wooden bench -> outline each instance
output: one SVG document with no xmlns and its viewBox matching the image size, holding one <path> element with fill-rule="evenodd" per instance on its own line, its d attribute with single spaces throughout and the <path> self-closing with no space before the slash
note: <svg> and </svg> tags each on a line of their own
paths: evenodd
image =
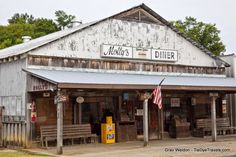
<svg viewBox="0 0 236 157">
<path fill-rule="evenodd" d="M 63 128 L 63 140 L 67 140 L 65 139 L 71 140 L 72 146 L 74 143 L 74 139 L 79 139 L 83 141 L 85 144 L 87 138 L 88 139 L 92 142 L 92 141 L 95 142 L 96 140 L 97 135 L 91 133 L 91 128 L 90 124 L 81 124 L 77 125 L 64 125 Z M 45 143 L 45 147 L 48 148 L 48 141 L 55 141 L 57 138 L 57 127 L 54 125 L 49 125 L 47 126 L 40 126 L 41 142 L 43 148 Z"/>
<path fill-rule="evenodd" d="M 217 118 L 216 120 L 217 134 L 220 135 L 236 134 L 236 127 L 231 127 L 230 125 L 229 118 Z M 211 119 L 207 118 L 209 119 L 197 119 L 196 122 L 196 130 L 200 136 L 205 137 L 207 135 L 211 135 L 212 130 L 211 125 Z"/>
</svg>

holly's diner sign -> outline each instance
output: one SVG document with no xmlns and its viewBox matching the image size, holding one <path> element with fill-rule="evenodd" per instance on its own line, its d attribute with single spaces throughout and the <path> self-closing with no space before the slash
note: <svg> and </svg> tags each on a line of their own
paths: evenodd
<svg viewBox="0 0 236 157">
<path fill-rule="evenodd" d="M 163 49 L 147 48 L 139 48 L 123 46 L 111 45 L 101 45 L 101 57 L 104 58 L 116 58 L 133 59 L 146 60 L 161 61 L 165 61 L 176 62 L 178 59 L 178 54 L 177 50 L 167 50 Z"/>
<path fill-rule="evenodd" d="M 103 57 L 118 58 L 131 58 L 133 57 L 132 48 L 132 47 L 121 46 L 107 45 L 102 45 L 102 49 L 101 56 Z"/>
</svg>

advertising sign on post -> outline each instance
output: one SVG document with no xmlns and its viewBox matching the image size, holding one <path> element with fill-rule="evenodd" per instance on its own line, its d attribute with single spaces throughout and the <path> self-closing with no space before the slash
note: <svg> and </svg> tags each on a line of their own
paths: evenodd
<svg viewBox="0 0 236 157">
<path fill-rule="evenodd" d="M 60 95 L 57 100 L 59 102 L 63 102 L 67 101 L 67 96 L 63 95 Z"/>
</svg>

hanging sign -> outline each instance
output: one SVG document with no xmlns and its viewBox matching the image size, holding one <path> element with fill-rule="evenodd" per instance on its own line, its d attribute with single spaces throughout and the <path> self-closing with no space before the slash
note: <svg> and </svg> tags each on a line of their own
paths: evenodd
<svg viewBox="0 0 236 157">
<path fill-rule="evenodd" d="M 50 93 L 48 92 L 44 92 L 43 95 L 43 97 L 50 97 Z"/>
<path fill-rule="evenodd" d="M 63 102 L 67 101 L 67 96 L 65 95 L 60 95 L 59 97 L 58 95 L 57 102 Z"/>
<path fill-rule="evenodd" d="M 84 102 L 84 98 L 82 97 L 77 97 L 76 100 L 76 102 L 80 104 Z"/>
<path fill-rule="evenodd" d="M 222 113 L 225 114 L 227 113 L 227 107 L 224 103 L 222 106 Z"/>
<path fill-rule="evenodd" d="M 209 93 L 209 96 L 212 97 L 218 97 L 220 95 L 218 93 L 214 93 L 213 92 Z"/>
</svg>

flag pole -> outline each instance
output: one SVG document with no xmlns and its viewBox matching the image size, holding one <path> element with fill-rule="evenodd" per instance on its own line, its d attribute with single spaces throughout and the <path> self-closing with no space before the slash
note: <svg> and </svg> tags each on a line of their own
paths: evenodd
<svg viewBox="0 0 236 157">
<path fill-rule="evenodd" d="M 159 86 L 161 86 L 165 79 L 166 78 L 163 78 L 158 85 Z M 152 93 L 148 98 L 148 99 L 152 97 L 153 93 L 152 91 Z"/>
<path fill-rule="evenodd" d="M 150 99 L 152 97 L 153 93 L 152 91 L 152 94 L 148 95 L 146 95 L 144 96 L 143 109 L 143 114 L 144 112 L 143 117 L 143 130 L 144 142 L 144 146 L 145 148 L 148 144 L 149 139 L 148 138 L 149 134 L 148 136 L 148 99 Z M 165 79 L 164 77 L 159 84 L 158 86 L 162 86 L 161 85 Z"/>
<path fill-rule="evenodd" d="M 165 79 L 164 77 L 159 84 L 158 86 L 162 86 L 161 85 Z"/>
<path fill-rule="evenodd" d="M 163 121 L 163 109 L 158 108 L 158 112 L 159 110 L 158 114 L 160 121 L 159 119 L 160 125 L 158 125 L 159 127 L 159 132 L 160 134 L 159 133 L 160 137 L 159 135 L 160 139 L 163 139 L 163 133 L 164 129 L 163 131 L 164 126 Z M 161 86 L 161 85 L 165 79 L 164 77 L 161 82 L 160 81 L 159 86 Z"/>
</svg>

